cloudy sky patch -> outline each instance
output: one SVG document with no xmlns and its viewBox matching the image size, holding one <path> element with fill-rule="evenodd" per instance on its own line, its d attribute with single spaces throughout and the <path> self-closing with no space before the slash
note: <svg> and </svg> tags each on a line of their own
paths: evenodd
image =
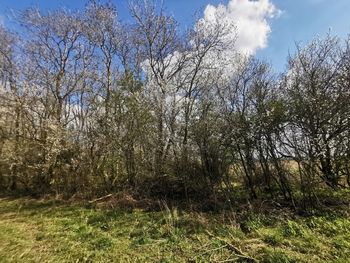
<svg viewBox="0 0 350 263">
<path fill-rule="evenodd" d="M 245 0 L 230 0 L 227 5 L 220 4 L 216 6 L 210 4 L 205 7 L 204 14 L 204 20 L 209 22 L 215 19 L 221 19 L 225 23 L 233 24 L 236 26 L 237 36 L 236 48 L 240 51 L 246 54 L 252 55 L 258 50 L 266 47 L 268 42 L 268 37 L 271 31 L 271 28 L 268 20 L 279 15 L 281 11 L 269 0 L 261 0 L 257 1 Z M 232 32 L 232 38 L 236 37 L 236 32 Z"/>
</svg>

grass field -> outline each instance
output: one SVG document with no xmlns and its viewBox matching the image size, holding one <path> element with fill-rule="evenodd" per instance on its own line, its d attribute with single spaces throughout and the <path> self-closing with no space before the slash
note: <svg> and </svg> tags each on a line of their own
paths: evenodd
<svg viewBox="0 0 350 263">
<path fill-rule="evenodd" d="M 245 211 L 243 215 L 238 216 L 233 213 L 222 213 L 216 214 L 188 212 L 182 212 L 176 209 L 168 209 L 158 212 L 148 212 L 140 210 L 101 210 L 81 205 L 55 201 L 2 198 L 0 202 L 0 262 L 278 262 L 350 262 L 350 220 L 346 213 L 329 213 L 304 217 L 299 217 L 282 210 L 264 214 Z"/>
</svg>

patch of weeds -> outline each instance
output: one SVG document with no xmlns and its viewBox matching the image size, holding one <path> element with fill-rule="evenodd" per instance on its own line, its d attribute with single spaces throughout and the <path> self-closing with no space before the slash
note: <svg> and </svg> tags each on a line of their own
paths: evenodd
<svg viewBox="0 0 350 263">
<path fill-rule="evenodd" d="M 97 249 L 106 249 L 110 248 L 113 244 L 112 240 L 109 238 L 105 237 L 101 237 L 97 239 L 92 241 L 91 243 L 94 248 Z"/>
<path fill-rule="evenodd" d="M 206 226 L 201 222 L 195 218 L 191 218 L 186 216 L 187 217 L 182 217 L 178 220 L 176 228 L 177 227 L 182 229 L 188 234 L 197 234 L 203 232 L 206 228 Z"/>
<path fill-rule="evenodd" d="M 141 221 L 136 224 L 136 225 L 134 229 L 130 234 L 130 238 L 132 238 L 133 239 L 132 244 L 137 245 L 143 245 L 149 243 L 153 240 L 155 239 L 159 239 L 163 237 L 164 233 L 162 233 L 162 227 L 159 225 L 154 224 L 154 222 L 147 222 Z"/>
<path fill-rule="evenodd" d="M 262 262 L 290 263 L 299 262 L 347 262 L 350 254 L 350 219 L 343 215 L 332 213 L 321 214 L 305 217 L 283 217 L 250 213 L 239 214 L 237 222 L 241 222 L 241 228 L 234 224 L 230 224 L 216 215 L 201 213 L 178 211 L 174 209 L 158 212 L 146 212 L 135 209 L 131 214 L 121 210 L 91 210 L 65 204 L 60 205 L 51 203 L 52 207 L 28 202 L 22 205 L 22 201 L 1 200 L 0 205 L 0 248 L 0 259 L 9 258 L 13 262 L 152 262 L 218 262 L 230 259 L 239 261 L 228 247 L 224 240 L 237 247 L 243 252 L 253 256 Z"/>
<path fill-rule="evenodd" d="M 104 211 L 104 215 L 108 218 L 110 219 L 108 220 L 115 220 L 119 219 L 123 217 L 126 217 L 127 214 L 130 215 L 130 213 L 126 213 L 125 211 L 121 210 L 107 210 L 109 211 Z M 133 214 L 137 215 L 138 213 L 136 212 Z M 140 212 L 139 210 L 138 212 Z M 141 212 L 142 214 L 142 211 Z"/>
<path fill-rule="evenodd" d="M 306 233 L 306 231 L 302 225 L 294 221 L 288 220 L 287 223 L 282 226 L 281 232 L 284 237 L 305 237 Z"/>
<path fill-rule="evenodd" d="M 263 238 L 263 241 L 268 244 L 272 246 L 277 246 L 282 243 L 283 239 L 281 236 L 282 235 L 276 234 L 270 234 L 272 235 L 268 235 Z"/>
<path fill-rule="evenodd" d="M 331 242 L 333 248 L 331 252 L 333 255 L 341 257 L 345 257 L 348 255 L 350 255 L 350 242 L 349 242 L 343 237 L 338 237 Z"/>
<path fill-rule="evenodd" d="M 65 218 L 64 218 L 60 220 L 59 221 L 61 225 L 64 229 L 64 230 L 68 230 L 67 231 L 72 229 L 73 226 L 72 221 L 72 220 Z"/>
<path fill-rule="evenodd" d="M 321 240 L 322 240 L 320 236 L 316 233 L 310 231 L 306 231 L 303 237 L 304 243 L 301 247 L 305 249 L 305 253 L 310 253 L 310 250 L 315 250 L 313 251 L 322 250 L 322 245 Z"/>
<path fill-rule="evenodd" d="M 171 263 L 176 262 L 174 258 L 175 257 L 166 257 L 162 258 L 158 261 L 161 263 Z"/>
<path fill-rule="evenodd" d="M 37 233 L 35 236 L 35 240 L 37 241 L 40 241 L 44 239 L 45 238 L 45 234 L 40 232 L 41 233 Z"/>
<path fill-rule="evenodd" d="M 72 230 L 75 234 L 78 239 L 83 241 L 85 240 L 89 240 L 94 237 L 94 232 L 92 228 L 88 226 L 84 225 L 78 225 L 73 229 Z"/>
<path fill-rule="evenodd" d="M 285 253 L 281 251 L 278 250 L 264 249 L 263 254 L 264 252 L 264 254 L 261 261 L 263 263 L 296 263 L 297 261 L 289 256 Z"/>
<path fill-rule="evenodd" d="M 241 223 L 241 228 L 244 233 L 248 233 L 253 232 L 264 226 L 268 225 L 271 223 L 269 219 L 265 215 L 261 214 L 250 214 L 246 220 Z"/>
<path fill-rule="evenodd" d="M 91 214 L 87 219 L 87 224 L 93 226 L 93 227 L 97 227 L 101 229 L 106 231 L 110 229 L 110 227 L 109 220 L 107 216 L 102 214 Z"/>
<path fill-rule="evenodd" d="M 169 241 L 174 243 L 178 242 L 181 238 L 183 236 L 189 232 L 194 230 L 194 228 L 198 226 L 195 224 L 195 220 L 191 220 L 190 218 L 184 216 L 180 216 L 180 215 L 177 209 L 176 208 L 171 210 L 167 209 L 160 220 L 158 220 L 157 224 L 153 225 L 153 227 L 155 226 L 156 227 L 158 232 L 161 233 L 161 238 L 165 238 Z"/>
<path fill-rule="evenodd" d="M 151 240 L 148 236 L 143 234 L 144 233 L 139 233 L 141 234 L 134 234 L 131 244 L 134 246 L 140 245 L 144 245 L 150 243 L 151 241 Z"/>
<path fill-rule="evenodd" d="M 162 214 L 158 217 L 156 216 L 152 218 L 141 218 L 134 227 L 133 231 L 129 235 L 132 240 L 132 245 L 142 245 L 150 243 L 154 241 L 169 242 L 167 243 L 177 244 L 182 241 L 187 234 L 192 231 L 196 231 L 196 227 L 198 227 L 195 222 L 186 217 L 180 216 L 176 210 L 171 211 L 169 210 Z"/>
<path fill-rule="evenodd" d="M 334 215 L 331 215 L 331 216 L 324 217 L 326 216 L 318 217 L 311 217 L 306 220 L 306 223 L 308 227 L 319 232 L 319 233 L 329 237 L 335 236 L 341 234 L 345 232 L 350 232 L 350 220 L 342 217 L 338 217 Z"/>
<path fill-rule="evenodd" d="M 339 250 L 343 250 L 345 249 L 350 250 L 350 243 L 346 241 L 343 239 L 336 239 L 334 240 L 333 240 L 332 244 L 335 249 Z"/>
<path fill-rule="evenodd" d="M 322 226 L 325 222 L 327 220 L 326 217 L 322 217 L 310 216 L 312 217 L 308 217 L 305 221 L 306 225 L 311 229 L 317 229 L 321 227 L 322 227 Z"/>
<path fill-rule="evenodd" d="M 225 237 L 229 237 L 234 239 L 238 239 L 238 240 L 246 238 L 246 236 L 243 231 L 239 228 L 235 226 L 229 225 L 220 225 L 215 228 L 215 235 Z"/>
</svg>

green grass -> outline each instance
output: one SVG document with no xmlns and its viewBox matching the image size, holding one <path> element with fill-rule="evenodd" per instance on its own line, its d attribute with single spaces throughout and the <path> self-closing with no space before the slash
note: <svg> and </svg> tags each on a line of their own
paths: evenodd
<svg viewBox="0 0 350 263">
<path fill-rule="evenodd" d="M 94 209 L 61 202 L 2 198 L 0 202 L 0 262 L 255 262 L 323 262 L 347 262 L 350 254 L 350 219 L 344 215 L 330 213 L 322 216 L 296 217 L 282 217 L 277 215 L 268 215 L 249 213 L 239 219 L 232 214 L 209 214 L 182 212 L 176 209 L 159 212 L 147 212 L 139 210 L 128 211 L 118 210 L 111 211 Z"/>
</svg>

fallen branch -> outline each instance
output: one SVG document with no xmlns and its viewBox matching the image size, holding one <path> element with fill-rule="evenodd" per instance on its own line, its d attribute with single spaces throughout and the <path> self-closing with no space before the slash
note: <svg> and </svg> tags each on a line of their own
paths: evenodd
<svg viewBox="0 0 350 263">
<path fill-rule="evenodd" d="M 110 197 L 112 197 L 112 194 L 108 194 L 108 195 L 102 197 L 89 201 L 90 204 L 93 203 L 104 200 Z"/>
</svg>

